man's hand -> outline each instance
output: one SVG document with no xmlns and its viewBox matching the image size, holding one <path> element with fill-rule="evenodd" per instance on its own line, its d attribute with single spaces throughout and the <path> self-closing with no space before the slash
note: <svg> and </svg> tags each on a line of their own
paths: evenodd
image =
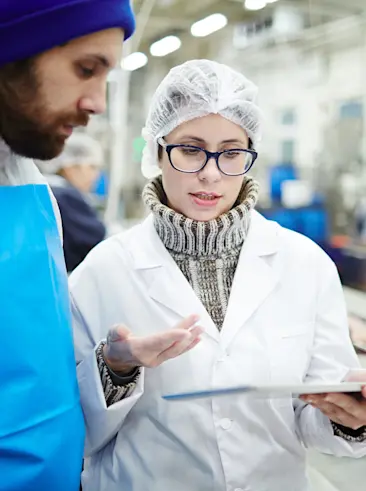
<svg viewBox="0 0 366 491">
<path fill-rule="evenodd" d="M 185 319 L 172 329 L 166 331 L 143 337 L 136 337 L 124 326 L 117 326 L 113 328 L 108 332 L 106 345 L 104 347 L 104 357 L 107 364 L 110 369 L 116 372 L 129 373 L 135 368 L 141 366 L 151 368 L 156 367 L 168 360 L 176 357 L 194 348 L 200 342 L 200 335 L 204 330 L 200 327 L 195 325 L 199 318 L 196 316 L 191 316 Z"/>
</svg>

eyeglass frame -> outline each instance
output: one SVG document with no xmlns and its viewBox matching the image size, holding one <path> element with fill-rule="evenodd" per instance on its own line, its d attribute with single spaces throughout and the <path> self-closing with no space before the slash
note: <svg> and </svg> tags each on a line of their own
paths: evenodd
<svg viewBox="0 0 366 491">
<path fill-rule="evenodd" d="M 157 141 L 158 144 L 164 148 L 168 156 L 169 161 L 171 165 L 175 170 L 179 172 L 193 174 L 202 171 L 213 157 L 216 163 L 217 167 L 222 174 L 231 177 L 235 177 L 247 174 L 252 168 L 255 162 L 258 157 L 258 153 L 256 151 L 248 149 L 237 149 L 239 148 L 228 149 L 218 152 L 211 152 L 198 146 L 182 144 L 168 144 L 161 136 Z M 171 153 L 174 148 L 190 148 L 202 151 L 206 154 L 206 160 L 200 169 L 192 171 L 185 171 L 176 167 L 173 163 L 171 157 Z M 237 151 L 244 152 L 248 153 L 252 155 L 252 162 L 249 168 L 243 172 L 239 174 L 228 174 L 223 171 L 220 167 L 219 163 L 219 159 L 222 154 L 233 151 Z"/>
</svg>

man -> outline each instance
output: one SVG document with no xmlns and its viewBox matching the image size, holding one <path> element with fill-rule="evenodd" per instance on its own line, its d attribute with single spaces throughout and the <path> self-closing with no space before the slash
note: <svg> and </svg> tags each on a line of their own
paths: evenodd
<svg viewBox="0 0 366 491">
<path fill-rule="evenodd" d="M 63 153 L 51 161 L 38 164 L 45 173 L 59 207 L 63 225 L 63 247 L 67 271 L 72 272 L 83 260 L 90 251 L 94 247 L 105 238 L 106 228 L 89 201 L 88 196 L 94 185 L 104 161 L 102 148 L 98 141 L 84 133 L 74 133 L 67 142 Z"/>
<path fill-rule="evenodd" d="M 123 40 L 134 32 L 134 19 L 129 0 L 1 0 L 0 6 L 0 293 L 2 300 L 0 323 L 2 355 L 0 359 L 1 382 L 0 387 L 0 488 L 9 491 L 76 491 L 79 487 L 84 435 L 83 420 L 79 402 L 72 342 L 66 272 L 63 259 L 58 215 L 53 198 L 31 159 L 50 160 L 60 154 L 67 139 L 77 126 L 86 126 L 91 115 L 101 113 L 105 108 L 106 81 L 108 73 L 120 59 Z"/>
</svg>

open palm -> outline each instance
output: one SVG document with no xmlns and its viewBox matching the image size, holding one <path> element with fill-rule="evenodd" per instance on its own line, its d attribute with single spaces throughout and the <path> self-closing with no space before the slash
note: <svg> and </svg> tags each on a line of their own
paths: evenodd
<svg viewBox="0 0 366 491">
<path fill-rule="evenodd" d="M 156 367 L 168 360 L 176 357 L 186 352 L 196 346 L 200 340 L 200 335 L 204 329 L 195 325 L 198 319 L 197 316 L 190 316 L 182 321 L 176 326 L 173 329 L 143 337 L 134 336 L 126 326 L 117 326 L 108 331 L 107 342 L 104 348 L 104 355 L 107 363 L 112 370 L 122 372 L 128 372 L 135 367 L 141 366 L 151 368 Z"/>
</svg>

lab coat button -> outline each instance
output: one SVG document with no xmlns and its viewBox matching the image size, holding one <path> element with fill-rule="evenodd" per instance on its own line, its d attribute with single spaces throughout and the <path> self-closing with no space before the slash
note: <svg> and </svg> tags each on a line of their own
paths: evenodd
<svg viewBox="0 0 366 491">
<path fill-rule="evenodd" d="M 225 430 L 229 430 L 230 429 L 232 425 L 232 421 L 230 419 L 226 418 L 225 418 L 221 420 L 220 423 L 221 428 Z"/>
</svg>

